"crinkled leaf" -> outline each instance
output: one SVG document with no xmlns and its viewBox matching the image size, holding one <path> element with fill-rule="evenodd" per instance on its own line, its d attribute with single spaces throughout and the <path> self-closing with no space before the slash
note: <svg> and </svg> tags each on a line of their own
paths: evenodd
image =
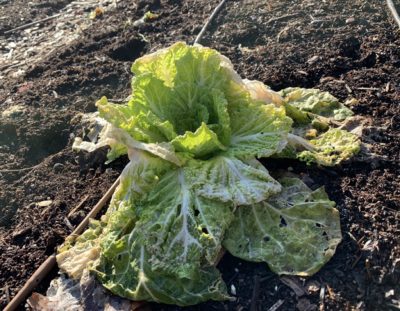
<svg viewBox="0 0 400 311">
<path fill-rule="evenodd" d="M 296 122 L 288 138 L 288 146 L 276 157 L 287 158 L 297 158 L 310 164 L 314 162 L 320 165 L 331 166 L 338 164 L 342 161 L 346 160 L 358 152 L 360 147 L 359 142 L 355 136 L 345 131 L 332 128 L 332 124 L 331 119 L 340 120 L 344 120 L 353 114 L 350 110 L 342 104 L 334 97 L 328 93 L 316 89 L 286 88 L 279 93 L 284 96 L 286 113 Z"/>
<path fill-rule="evenodd" d="M 99 238 L 103 230 L 103 224 L 98 221 L 92 220 L 88 228 L 85 232 L 75 239 L 69 238 L 65 242 L 59 249 L 56 259 L 59 267 L 61 271 L 67 273 L 72 278 L 77 280 L 81 278 L 83 271 L 91 266 L 94 261 L 98 259 L 100 255 Z"/>
<path fill-rule="evenodd" d="M 338 99 L 333 96 L 327 92 L 323 92 L 318 89 L 307 89 L 295 87 L 294 88 L 290 87 L 280 91 L 280 94 L 283 96 L 286 103 L 302 111 L 307 112 L 330 118 L 334 118 L 336 120 L 342 120 L 350 116 L 354 113 L 348 108 L 339 102 Z"/>
<path fill-rule="evenodd" d="M 166 122 L 172 130 L 166 136 L 169 140 L 174 138 L 178 134 L 174 133 L 181 131 L 181 127 L 188 126 L 192 127 L 195 120 L 196 114 L 192 112 L 189 115 L 186 104 L 177 100 L 171 87 L 167 87 L 163 81 L 152 73 L 145 73 L 134 78 L 132 84 L 133 90 L 133 94 L 132 98 L 128 104 L 131 107 L 133 116 L 134 115 L 152 116 L 147 121 L 147 123 L 151 124 L 153 119 L 158 119 L 160 123 Z M 144 118 L 143 123 L 146 123 Z"/>
<path fill-rule="evenodd" d="M 359 152 L 360 148 L 360 142 L 356 135 L 344 130 L 333 128 L 329 119 L 301 110 L 285 102 L 285 108 L 287 113 L 295 122 L 290 134 L 288 136 L 288 144 L 280 153 L 275 155 L 275 157 L 282 158 L 297 158 L 310 164 L 315 162 L 319 165 L 330 166 L 336 165 L 345 160 L 347 160 Z"/>
<path fill-rule="evenodd" d="M 82 151 L 93 152 L 98 149 L 107 146 L 111 147 L 107 155 L 107 164 L 111 162 L 122 155 L 127 154 L 128 150 L 127 147 L 110 138 L 108 133 L 112 132 L 113 125 L 105 121 L 104 119 L 96 117 L 97 113 L 93 114 L 87 114 L 82 116 L 82 122 L 91 130 L 87 135 L 90 141 L 85 141 L 80 137 L 76 137 L 73 143 L 72 149 L 76 151 Z"/>
<path fill-rule="evenodd" d="M 285 109 L 253 99 L 247 86 L 233 70 L 229 61 L 214 50 L 198 46 L 192 47 L 182 43 L 177 43 L 169 48 L 136 60 L 131 69 L 136 75 L 132 82 L 133 94 L 128 105 L 113 105 L 102 99 L 98 104 L 101 115 L 116 127 L 125 131 L 136 141 L 148 143 L 174 142 L 178 152 L 190 153 L 195 157 L 211 156 L 216 151 L 228 148 L 231 155 L 244 158 L 259 157 L 266 157 L 282 150 L 286 142 L 286 137 L 291 125 L 291 118 L 285 117 Z M 158 154 L 143 148 L 167 160 L 163 152 Z M 201 134 L 208 139 L 200 141 L 197 137 Z M 269 91 L 264 86 L 263 95 L 262 100 Z M 280 96 L 274 93 L 274 100 Z M 194 141 L 200 144 L 194 148 Z"/>
<path fill-rule="evenodd" d="M 190 180 L 193 176 L 186 176 L 182 169 L 174 170 L 164 161 L 147 157 L 138 163 L 133 162 L 125 169 L 121 183 L 114 196 L 106 215 L 107 226 L 100 239 L 101 255 L 94 270 L 105 287 L 115 294 L 135 300 L 144 300 L 183 305 L 189 305 L 212 299 L 219 300 L 228 299 L 225 286 L 216 268 L 210 266 L 210 262 L 214 263 L 221 246 L 222 234 L 234 216 L 229 207 L 200 198 L 195 197 L 190 188 Z"/>
<path fill-rule="evenodd" d="M 141 216 L 140 220 L 137 224 L 138 230 L 143 233 L 146 246 L 150 252 L 153 269 L 162 270 L 183 277 L 191 278 L 203 263 L 211 265 L 215 263 L 221 248 L 221 242 L 226 229 L 232 220 L 233 214 L 231 206 L 220 201 L 208 199 L 196 195 L 192 187 L 193 181 L 196 177 L 196 171 L 185 168 L 168 172 L 160 180 L 158 184 L 154 187 L 147 200 L 140 203 L 139 209 Z"/>
<path fill-rule="evenodd" d="M 28 301 L 31 310 L 38 311 L 54 311 L 58 310 L 69 311 L 97 310 L 118 311 L 133 311 L 137 305 L 132 301 L 113 295 L 103 287 L 93 274 L 91 274 L 86 270 L 79 281 L 73 280 L 62 275 L 52 280 L 45 296 L 37 293 L 32 294 Z"/>
<path fill-rule="evenodd" d="M 226 72 L 220 70 L 221 66 L 226 67 L 225 61 L 217 51 L 200 45 L 194 46 L 189 46 L 182 42 L 178 42 L 169 47 L 144 56 L 136 60 L 132 66 L 132 72 L 137 76 L 147 73 L 151 73 L 163 81 L 167 87 L 177 88 L 181 85 L 186 85 L 186 90 L 182 88 L 181 92 L 190 93 L 194 86 L 199 87 L 208 87 L 208 89 L 217 88 L 225 83 L 226 77 L 221 80 L 219 78 L 226 76 Z"/>
<path fill-rule="evenodd" d="M 69 238 L 63 246 L 58 249 L 57 260 L 60 269 L 75 279 L 80 279 L 84 269 L 89 268 L 93 262 L 97 260 L 100 255 L 100 243 L 119 236 L 124 232 L 131 230 L 133 228 L 138 217 L 134 209 L 134 204 L 136 200 L 145 198 L 150 191 L 159 180 L 159 176 L 164 174 L 172 165 L 158 158 L 141 151 L 137 151 L 131 155 L 131 160 L 121 173 L 120 182 L 112 197 L 110 205 L 105 215 L 98 221 L 93 220 L 88 228 L 83 234 L 76 238 Z"/>
<path fill-rule="evenodd" d="M 271 270 L 279 274 L 292 274 L 305 276 L 314 274 L 332 257 L 341 238 L 339 213 L 334 207 L 335 203 L 330 200 L 322 188 L 312 191 L 297 178 L 284 178 L 280 180 L 283 188 L 282 192 L 261 203 L 248 207 L 239 207 L 236 212 L 236 216 L 227 233 L 223 244 L 230 253 L 245 260 L 260 262 L 267 262 Z"/>
<path fill-rule="evenodd" d="M 139 100 L 142 111 L 149 109 L 163 120 L 169 120 L 173 125 L 176 132 L 181 135 L 188 131 L 194 132 L 203 122 L 207 124 L 221 124 L 220 116 L 215 106 L 215 90 L 220 90 L 226 83 L 229 77 L 222 66 L 220 55 L 214 50 L 203 47 L 191 47 L 183 43 L 179 42 L 169 48 L 139 59 L 133 64 L 132 69 L 136 76 L 133 82 L 134 95 L 132 101 L 132 106 L 136 106 Z M 145 80 L 150 79 L 155 80 L 147 84 Z M 144 93 L 143 97 L 135 94 Z M 220 137 L 224 143 L 225 137 Z"/>
<path fill-rule="evenodd" d="M 144 234 L 135 228 L 134 230 L 107 244 L 106 249 L 102 251 L 102 255 L 99 264 L 94 271 L 97 275 L 105 287 L 115 294 L 124 297 L 134 300 L 145 301 L 151 301 L 184 306 L 196 304 L 208 300 L 224 300 L 229 299 L 225 285 L 218 271 L 215 267 L 203 266 L 196 271 L 192 278 L 181 278 L 177 275 L 158 271 L 153 269 L 150 256 L 147 251 L 140 238 Z"/>
<path fill-rule="evenodd" d="M 250 80 L 244 79 L 243 81 L 246 87 L 250 93 L 251 98 L 253 99 L 262 101 L 267 104 L 273 103 L 277 106 L 279 106 L 283 104 L 283 98 L 276 92 L 272 90 L 262 82 L 255 80 Z"/>
<path fill-rule="evenodd" d="M 176 136 L 173 127 L 169 121 L 163 121 L 151 111 L 144 111 L 131 107 L 131 102 L 127 104 L 113 104 L 108 102 L 107 98 L 103 97 L 96 104 L 100 113 L 100 116 L 116 127 L 125 131 L 135 139 L 144 142 L 155 143 L 168 141 Z M 156 82 L 146 79 L 140 80 L 143 84 L 147 82 Z M 157 94 L 160 98 L 160 100 L 165 99 L 160 95 L 161 89 Z M 137 87 L 138 92 L 143 89 Z M 135 100 L 137 101 L 139 96 L 136 95 Z M 145 99 L 149 100 L 151 99 L 147 98 Z"/>
<path fill-rule="evenodd" d="M 234 157 L 225 156 L 221 155 L 205 161 L 201 161 L 193 162 L 193 173 L 196 177 L 195 184 L 197 194 L 203 197 L 224 202 L 228 202 L 234 206 L 243 205 L 250 205 L 264 200 L 273 194 L 278 193 L 281 189 L 280 184 L 271 177 L 266 169 L 262 165 L 257 167 L 252 166 Z"/>
<path fill-rule="evenodd" d="M 182 57 L 176 60 L 177 71 L 174 81 L 174 95 L 176 99 L 187 106 L 187 114 L 191 114 L 198 111 L 197 106 L 201 105 L 207 109 L 208 115 L 208 120 L 203 120 L 197 117 L 198 127 L 203 121 L 209 124 L 220 124 L 222 120 L 216 108 L 216 102 L 221 101 L 224 106 L 227 104 L 223 97 L 222 91 L 229 78 L 221 64 L 221 59 L 218 53 L 214 50 L 204 47 L 189 47 L 188 52 Z M 189 129 L 186 126 L 185 130 Z"/>
<path fill-rule="evenodd" d="M 195 157 L 200 158 L 207 155 L 210 155 L 218 151 L 226 150 L 226 147 L 218 140 L 218 136 L 213 131 L 209 129 L 207 125 L 203 122 L 201 126 L 193 133 L 188 131 L 183 135 L 177 137 L 171 142 L 177 151 L 186 152 L 194 155 Z"/>
<path fill-rule="evenodd" d="M 128 156 L 131 150 L 132 153 L 137 150 L 141 150 L 146 151 L 151 154 L 157 156 L 178 166 L 182 165 L 181 159 L 177 155 L 173 147 L 170 143 L 145 143 L 138 141 L 134 139 L 125 131 L 115 127 L 111 126 L 110 130 L 107 134 L 108 140 L 112 142 L 118 142 L 118 144 L 126 146 L 128 151 Z"/>
<path fill-rule="evenodd" d="M 232 84 L 228 99 L 229 104 L 228 109 L 230 115 L 232 136 L 231 137 L 231 143 L 228 153 L 234 156 L 243 158 L 260 157 L 267 157 L 282 150 L 285 146 L 287 142 L 287 135 L 291 128 L 292 120 L 286 116 L 284 107 L 277 107 L 272 104 L 265 105 L 258 101 L 252 100 L 248 92 L 240 90 L 240 86 Z"/>
<path fill-rule="evenodd" d="M 304 150 L 297 155 L 299 159 L 308 163 L 316 163 L 320 165 L 329 166 L 337 165 L 343 161 L 349 159 L 360 151 L 360 140 L 356 135 L 341 129 L 330 129 L 315 139 L 309 141 L 309 143 L 315 146 L 316 150 L 312 151 L 308 150 Z"/>
<path fill-rule="evenodd" d="M 210 110 L 210 121 L 208 125 L 217 135 L 222 144 L 226 146 L 230 145 L 231 132 L 230 123 L 230 119 L 228 111 L 228 102 L 223 92 L 217 89 L 212 89 L 212 98 L 213 102 L 212 106 Z"/>
<path fill-rule="evenodd" d="M 179 42 L 167 48 L 161 49 L 153 53 L 145 55 L 135 60 L 130 70 L 137 76 L 138 76 L 144 73 L 151 73 L 155 74 L 169 87 L 173 85 L 173 80 L 175 77 L 177 68 L 176 67 L 175 61 L 186 54 L 190 48 L 181 42 Z"/>
</svg>

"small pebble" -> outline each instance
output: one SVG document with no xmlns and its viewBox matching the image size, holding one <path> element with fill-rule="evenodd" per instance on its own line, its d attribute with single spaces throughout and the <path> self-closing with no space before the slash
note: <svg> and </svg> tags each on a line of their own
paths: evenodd
<svg viewBox="0 0 400 311">
<path fill-rule="evenodd" d="M 307 60 L 307 63 L 311 65 L 315 63 L 319 60 L 319 56 L 316 55 Z"/>
<path fill-rule="evenodd" d="M 350 24 L 355 22 L 355 18 L 353 17 L 349 17 L 351 18 L 347 18 L 345 22 L 346 24 Z"/>
<path fill-rule="evenodd" d="M 393 289 L 390 290 L 385 293 L 385 298 L 389 298 L 393 296 L 395 295 L 393 294 L 395 294 Z"/>
<path fill-rule="evenodd" d="M 308 294 L 314 295 L 315 294 L 319 293 L 320 289 L 320 285 L 319 283 L 315 281 L 311 281 L 307 286 L 306 291 L 307 289 Z"/>
<path fill-rule="evenodd" d="M 40 207 L 46 207 L 51 205 L 53 201 L 51 200 L 44 200 L 46 201 L 37 202 L 36 205 Z"/>
<path fill-rule="evenodd" d="M 231 293 L 232 295 L 236 295 L 237 291 L 236 293 L 236 288 L 232 283 L 231 285 Z"/>
</svg>

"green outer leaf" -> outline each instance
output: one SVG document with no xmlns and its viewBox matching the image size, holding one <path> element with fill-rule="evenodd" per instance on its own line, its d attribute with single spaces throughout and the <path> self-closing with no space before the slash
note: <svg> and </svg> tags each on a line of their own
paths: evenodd
<svg viewBox="0 0 400 311">
<path fill-rule="evenodd" d="M 101 221 L 92 221 L 90 227 L 81 235 L 77 238 L 69 238 L 64 245 L 58 249 L 57 260 L 60 269 L 75 279 L 79 279 L 82 274 L 84 269 L 89 268 L 93 262 L 97 260 L 100 255 L 100 243 L 110 243 L 110 239 L 115 239 L 125 232 L 132 230 L 138 218 L 134 208 L 135 200 L 143 199 L 159 180 L 159 176 L 163 174 L 173 166 L 168 162 L 142 151 L 137 151 L 131 155 L 131 160 L 121 173 L 120 182 L 112 197 L 109 207 L 105 215 L 102 216 Z"/>
<path fill-rule="evenodd" d="M 239 207 L 236 212 L 236 217 L 226 234 L 223 245 L 233 255 L 246 260 L 260 262 L 267 262 L 271 270 L 279 274 L 290 274 L 306 276 L 314 274 L 332 257 L 341 238 L 339 213 L 334 207 L 335 203 L 329 200 L 325 192 L 322 188 L 312 191 L 297 178 L 284 178 L 280 180 L 283 188 L 282 192 L 272 197 L 267 201 L 248 207 Z"/>
<path fill-rule="evenodd" d="M 307 125 L 311 122 L 312 118 L 309 113 L 303 111 L 294 106 L 289 103 L 285 103 L 284 105 L 286 112 L 287 116 L 291 118 L 293 120 L 296 125 Z"/>
<path fill-rule="evenodd" d="M 131 109 L 127 105 L 121 104 L 115 104 L 108 102 L 107 98 L 104 95 L 101 99 L 96 102 L 96 107 L 98 108 L 100 117 L 106 120 L 110 123 L 117 127 L 128 129 L 131 123 L 133 117 Z"/>
<path fill-rule="evenodd" d="M 138 207 L 141 217 L 137 225 L 138 231 L 142 233 L 147 248 L 151 255 L 150 261 L 154 270 L 161 270 L 180 277 L 193 278 L 200 266 L 205 264 L 210 265 L 214 264 L 221 249 L 221 242 L 226 229 L 234 217 L 230 205 L 216 200 L 207 199 L 196 195 L 192 188 L 192 184 L 196 176 L 192 175 L 195 171 L 185 168 L 171 171 L 162 177 L 150 194 L 148 200 L 142 201 Z"/>
<path fill-rule="evenodd" d="M 303 151 L 298 154 L 299 159 L 308 163 L 315 163 L 326 166 L 332 166 L 340 164 L 341 162 L 350 158 L 359 152 L 360 150 L 361 143 L 359 139 L 356 135 L 341 129 L 329 129 L 329 130 L 313 140 L 308 141 L 317 148 L 315 151 L 311 151 L 307 150 Z"/>
<path fill-rule="evenodd" d="M 172 164 L 157 157 L 155 157 L 145 152 L 138 150 L 131 154 L 131 159 L 122 172 L 120 178 L 120 182 L 114 193 L 106 214 L 108 217 L 112 217 L 113 213 L 123 205 L 130 207 L 134 206 L 138 200 L 142 200 L 146 197 L 159 181 L 160 178 L 174 166 Z"/>
<path fill-rule="evenodd" d="M 353 112 L 348 108 L 339 102 L 338 99 L 333 96 L 327 92 L 323 92 L 318 89 L 307 89 L 295 87 L 294 88 L 290 87 L 280 91 L 280 93 L 284 98 L 287 104 L 305 112 L 311 112 L 318 115 L 330 118 L 334 118 L 336 120 L 343 120 L 348 117 L 353 115 Z M 298 112 L 296 116 L 299 116 Z"/>
<path fill-rule="evenodd" d="M 171 124 L 167 121 L 163 121 L 149 111 L 144 112 L 140 111 L 134 111 L 133 108 L 125 104 L 113 104 L 108 102 L 107 98 L 103 97 L 96 103 L 100 116 L 116 127 L 125 131 L 136 140 L 149 143 L 165 142 L 175 137 L 176 135 Z"/>
<path fill-rule="evenodd" d="M 191 154 L 198 158 L 218 152 L 216 151 L 226 150 L 226 147 L 218 140 L 218 136 L 211 130 L 207 126 L 204 121 L 199 128 L 194 133 L 188 131 L 183 135 L 177 137 L 171 141 L 172 145 L 176 148 L 177 151 L 186 152 Z"/>
<path fill-rule="evenodd" d="M 192 162 L 193 175 L 196 175 L 195 185 L 197 194 L 205 198 L 231 203 L 233 206 L 253 204 L 264 200 L 273 194 L 278 193 L 281 189 L 280 184 L 271 177 L 266 169 L 262 166 L 254 167 L 247 164 L 237 158 L 221 155 L 205 161 Z M 259 161 L 254 159 L 255 163 Z"/>
<path fill-rule="evenodd" d="M 104 96 L 97 104 L 101 117 L 105 118 L 109 123 L 105 126 L 105 130 L 100 134 L 101 138 L 99 142 L 96 146 L 100 147 L 107 144 L 113 147 L 109 156 L 109 161 L 130 150 L 144 150 L 158 156 L 179 166 L 182 164 L 173 149 L 172 145 L 164 141 L 176 136 L 171 125 L 168 121 L 162 121 L 149 111 L 145 114 L 140 112 L 138 114 L 134 114 L 131 107 L 124 105 L 117 105 L 109 103 Z M 82 144 L 82 142 L 78 142 L 77 147 Z"/>
<path fill-rule="evenodd" d="M 107 154 L 107 160 L 105 163 L 105 164 L 109 164 L 121 156 L 127 154 L 128 152 L 128 148 L 125 146 L 121 144 L 116 143 L 112 144 L 112 143 L 108 146 L 110 146 L 110 149 Z"/>
<path fill-rule="evenodd" d="M 104 224 L 96 220 L 92 220 L 89 224 L 89 228 L 77 238 L 67 238 L 63 245 L 58 249 L 56 259 L 60 271 L 67 273 L 72 279 L 79 280 L 82 275 L 84 270 L 88 268 L 98 259 L 100 255 L 99 238 L 102 233 Z"/>
<path fill-rule="evenodd" d="M 135 300 L 143 300 L 182 305 L 190 305 L 211 299 L 220 300 L 229 299 L 225 286 L 217 269 L 211 266 L 221 248 L 221 240 L 225 229 L 233 218 L 233 214 L 228 206 L 194 196 L 189 186 L 192 176 L 186 176 L 183 169 L 172 170 L 169 163 L 153 157 L 142 159 L 133 156 L 132 159 L 138 159 L 139 163 L 133 162 L 124 170 L 120 185 L 113 197 L 111 205 L 106 215 L 107 226 L 100 239 L 101 252 L 99 260 L 93 270 L 106 288 L 118 295 Z"/>
<path fill-rule="evenodd" d="M 283 150 L 287 142 L 287 135 L 291 128 L 292 120 L 286 116 L 284 107 L 277 107 L 272 104 L 264 105 L 259 102 L 251 101 L 249 98 L 248 101 L 238 101 L 232 104 L 228 108 L 231 121 L 231 131 L 232 129 L 231 144 L 228 153 L 239 158 L 250 158 L 255 156 L 260 157 L 268 157 Z"/>
<path fill-rule="evenodd" d="M 199 268 L 193 278 L 180 278 L 176 275 L 153 270 L 151 265 L 149 256 L 144 245 L 140 238 L 143 234 L 134 228 L 130 233 L 125 235 L 109 244 L 103 252 L 99 264 L 94 271 L 104 286 L 114 294 L 134 300 L 139 301 L 151 301 L 170 304 L 174 304 L 182 306 L 192 305 L 209 300 L 225 300 L 229 299 L 225 285 L 218 271 L 215 267 L 205 266 Z"/>
<path fill-rule="evenodd" d="M 133 153 L 138 150 L 146 151 L 153 155 L 157 156 L 178 166 L 180 166 L 183 164 L 180 159 L 175 152 L 172 145 L 169 143 L 143 143 L 139 141 L 135 140 L 125 131 L 118 128 L 112 126 L 110 130 L 107 134 L 109 140 L 118 142 L 120 144 L 126 146 L 128 150 L 128 154 Z"/>
</svg>

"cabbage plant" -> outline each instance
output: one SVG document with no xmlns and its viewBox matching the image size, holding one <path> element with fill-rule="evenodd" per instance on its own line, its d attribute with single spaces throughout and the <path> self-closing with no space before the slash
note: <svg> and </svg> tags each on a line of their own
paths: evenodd
<svg viewBox="0 0 400 311">
<path fill-rule="evenodd" d="M 251 261 L 264 262 L 276 273 L 308 276 L 316 272 L 332 257 L 341 238 L 339 214 L 323 189 L 311 190 L 299 179 L 292 176 L 273 177 L 257 159 L 274 157 L 295 158 L 319 165 L 333 165 L 349 158 L 359 150 L 360 141 L 353 134 L 332 127 L 330 120 L 347 118 L 352 112 L 333 97 L 317 90 L 289 89 L 276 93 L 260 82 L 241 79 L 228 59 L 212 49 L 200 46 L 189 46 L 180 42 L 167 48 L 137 59 L 132 66 L 132 97 L 127 104 L 112 104 L 104 96 L 96 103 L 104 126 L 97 144 L 76 139 L 73 148 L 91 151 L 106 145 L 110 146 L 109 162 L 126 153 L 130 160 L 123 172 L 106 214 L 98 221 L 93 220 L 89 229 L 77 238 L 68 240 L 59 250 L 57 258 L 60 269 L 78 281 L 84 270 L 90 270 L 104 286 L 114 294 L 134 300 L 144 300 L 185 306 L 208 300 L 225 300 L 230 298 L 216 265 L 224 248 L 235 256 Z"/>
</svg>

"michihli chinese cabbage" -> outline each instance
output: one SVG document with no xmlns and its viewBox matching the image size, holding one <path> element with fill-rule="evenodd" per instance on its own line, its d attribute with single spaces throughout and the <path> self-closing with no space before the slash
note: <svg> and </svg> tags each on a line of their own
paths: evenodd
<svg viewBox="0 0 400 311">
<path fill-rule="evenodd" d="M 57 258 L 59 267 L 72 278 L 79 280 L 84 270 L 88 269 L 114 294 L 134 300 L 152 301 L 185 306 L 209 300 L 230 300 L 226 286 L 215 266 L 223 247 L 235 256 L 251 261 L 266 262 L 273 271 L 280 274 L 312 275 L 332 257 L 341 238 L 339 214 L 323 189 L 311 190 L 299 178 L 287 177 L 275 180 L 257 159 L 272 157 L 291 157 L 320 165 L 334 165 L 358 152 L 360 142 L 353 134 L 330 127 L 329 120 L 349 117 L 351 111 L 328 94 L 317 90 L 287 89 L 278 94 L 258 81 L 242 80 L 234 70 L 230 61 L 215 50 L 197 45 L 191 46 L 179 42 L 167 48 L 137 59 L 133 65 L 132 96 L 127 104 L 112 104 L 104 96 L 96 103 L 104 126 L 96 143 L 76 140 L 73 148 L 91 151 L 105 145 L 110 146 L 109 161 L 127 153 L 130 161 L 121 174 L 121 179 L 106 213 L 99 221 L 92 221 L 89 229 L 77 238 L 68 240 L 59 250 Z M 311 138 L 306 135 L 311 129 L 315 135 Z"/>
</svg>

